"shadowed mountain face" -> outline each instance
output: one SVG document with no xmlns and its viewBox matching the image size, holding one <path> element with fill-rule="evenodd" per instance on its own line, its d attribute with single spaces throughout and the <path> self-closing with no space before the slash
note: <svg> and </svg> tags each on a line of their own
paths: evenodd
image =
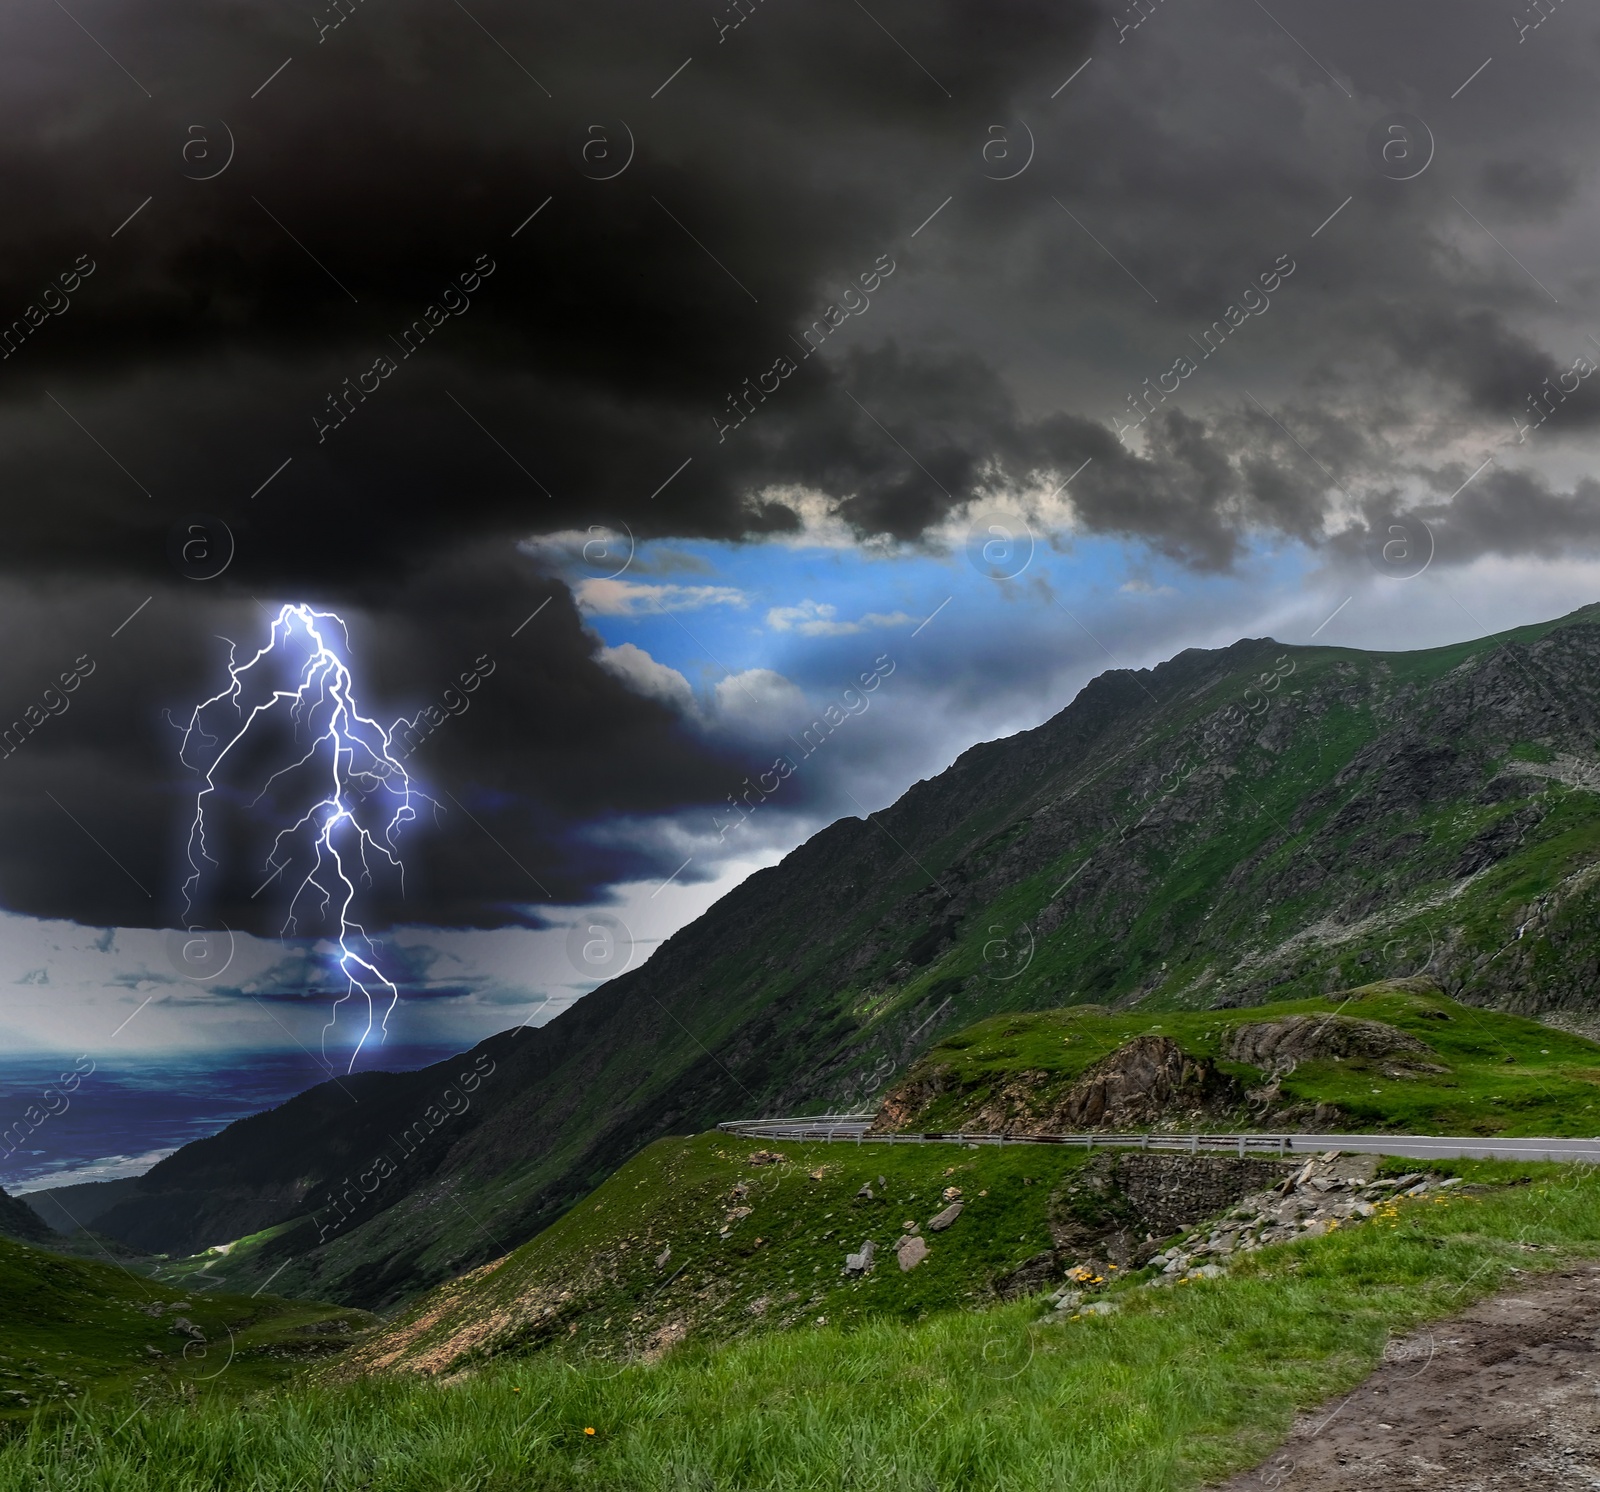
<svg viewBox="0 0 1600 1492">
<path fill-rule="evenodd" d="M 253 1285 L 281 1266 L 278 1291 L 380 1306 L 500 1254 L 531 1236 L 651 1139 L 743 1115 L 863 1104 L 938 1036 L 990 1013 L 1093 1001 L 1115 1006 L 1235 1006 L 1427 972 L 1459 999 L 1524 1011 L 1593 1012 L 1600 959 L 1592 934 L 1600 856 L 1600 607 L 1562 621 L 1448 649 L 1385 655 L 1248 640 L 1219 651 L 1190 650 L 1151 671 L 1106 673 L 1040 728 L 979 746 L 869 820 L 843 819 L 724 898 L 641 966 L 601 987 L 543 1028 L 505 1033 L 424 1072 L 342 1078 L 177 1152 L 96 1219 L 100 1232 L 173 1254 L 301 1219 L 239 1258 L 229 1288 Z"/>
<path fill-rule="evenodd" d="M 52 1236 L 51 1231 L 41 1219 L 25 1202 L 0 1190 L 0 1236 L 31 1242 L 45 1241 Z"/>
</svg>

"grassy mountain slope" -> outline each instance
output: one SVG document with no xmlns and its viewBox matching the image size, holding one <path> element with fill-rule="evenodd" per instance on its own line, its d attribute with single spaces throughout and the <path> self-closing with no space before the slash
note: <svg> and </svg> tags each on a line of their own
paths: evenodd
<svg viewBox="0 0 1600 1492">
<path fill-rule="evenodd" d="M 1028 1492 L 1115 1488 L 1183 1492 L 1258 1462 L 1285 1433 L 1295 1413 L 1351 1391 L 1413 1325 L 1449 1317 L 1481 1296 L 1592 1254 L 1600 1231 L 1600 1193 L 1591 1177 L 1540 1167 L 1470 1167 L 1473 1176 L 1518 1174 L 1533 1184 L 1493 1187 L 1445 1202 L 1402 1201 L 1386 1224 L 1355 1227 L 1252 1255 L 1228 1277 L 1170 1290 L 1129 1290 L 1119 1312 L 1063 1323 L 1041 1319 L 1037 1302 L 845 1329 L 814 1325 L 708 1350 L 683 1349 L 652 1365 L 629 1366 L 547 1353 L 499 1362 L 451 1384 L 411 1377 L 336 1387 L 300 1385 L 243 1405 L 155 1406 L 137 1415 L 118 1402 L 88 1407 L 67 1436 L 49 1425 L 0 1444 L 0 1492 L 106 1487 L 128 1492 L 256 1486 L 342 1492 L 570 1492 L 679 1492 L 683 1488 L 902 1492 L 909 1487 L 1002 1487 Z"/>
<path fill-rule="evenodd" d="M 941 1034 L 995 1012 L 1090 1000 L 1145 1010 L 1247 1005 L 1284 986 L 1305 996 L 1426 970 L 1455 997 L 1527 1012 L 1595 1009 L 1600 711 L 1600 608 L 1559 621 L 1449 648 L 1388 655 L 1251 640 L 1214 652 L 1191 650 L 1152 670 L 1108 672 L 1040 728 L 974 748 L 870 820 L 844 819 L 729 894 L 637 968 L 609 982 L 543 1028 L 499 1035 L 452 1064 L 360 1088 L 344 1079 L 168 1159 L 97 1222 L 104 1232 L 172 1253 L 300 1220 L 240 1260 L 237 1284 L 253 1284 L 287 1262 L 280 1286 L 299 1293 L 381 1305 L 463 1271 L 533 1235 L 651 1140 L 739 1115 L 862 1102 Z M 464 1068 L 492 1069 L 470 1096 L 461 1090 Z"/>
<path fill-rule="evenodd" d="M 937 1042 L 884 1097 L 885 1131 L 1047 1132 L 1039 1123 L 1090 1067 L 1136 1036 L 1160 1033 L 1237 1080 L 1243 1091 L 1261 1091 L 1269 1078 L 1265 1069 L 1227 1058 L 1230 1034 L 1247 1026 L 1300 1016 L 1380 1022 L 1424 1044 L 1425 1066 L 1399 1066 L 1378 1056 L 1323 1057 L 1298 1063 L 1278 1084 L 1273 1107 L 1335 1107 L 1341 1130 L 1462 1135 L 1590 1136 L 1600 1132 L 1600 1044 L 1527 1018 L 1463 1005 L 1438 994 L 1428 980 L 1418 979 L 1241 1009 L 1108 1013 L 1100 1006 L 993 1017 Z M 1196 1127 L 1231 1131 L 1236 1125 L 1272 1129 L 1244 1104 Z"/>
<path fill-rule="evenodd" d="M 994 1283 L 1051 1244 L 1046 1205 L 1056 1186 L 1089 1158 L 1083 1152 L 883 1146 L 779 1145 L 780 1162 L 752 1167 L 749 1156 L 773 1154 L 755 1142 L 714 1133 L 653 1143 L 542 1234 L 503 1259 L 439 1288 L 372 1343 L 359 1345 L 332 1370 L 338 1377 L 382 1367 L 442 1373 L 501 1353 L 558 1345 L 582 1357 L 650 1361 L 681 1340 L 718 1341 L 813 1324 L 853 1325 L 883 1315 L 913 1321 L 939 1311 L 994 1303 Z M 909 1220 L 925 1226 L 950 1204 L 949 1188 L 959 1189 L 964 1210 L 945 1231 L 926 1233 L 929 1255 L 908 1272 L 900 1269 L 891 1246 Z M 864 1278 L 844 1275 L 845 1259 L 870 1237 L 879 1251 Z"/>
<path fill-rule="evenodd" d="M 371 1321 L 359 1311 L 272 1297 L 194 1295 L 151 1281 L 112 1264 L 70 1258 L 0 1239 L 0 1420 L 28 1418 L 45 1406 L 61 1406 L 88 1396 L 133 1393 L 147 1400 L 224 1394 L 230 1397 L 280 1383 L 298 1368 L 350 1340 L 350 1333 Z"/>
</svg>

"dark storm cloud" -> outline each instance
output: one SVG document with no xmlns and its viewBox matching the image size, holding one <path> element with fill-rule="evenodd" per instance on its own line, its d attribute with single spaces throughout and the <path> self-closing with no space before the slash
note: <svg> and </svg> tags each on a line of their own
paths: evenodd
<svg viewBox="0 0 1600 1492">
<path fill-rule="evenodd" d="M 667 708 L 629 692 L 592 661 L 598 642 L 584 631 L 568 594 L 510 551 L 452 555 L 417 575 L 402 595 L 380 590 L 337 608 L 347 621 L 357 699 L 385 725 L 436 707 L 437 723 L 395 734 L 396 753 L 421 794 L 418 821 L 401 834 L 406 886 L 378 874 L 369 906 L 374 927 L 399 920 L 469 925 L 533 922 L 558 904 L 591 899 L 606 884 L 672 871 L 653 847 L 600 844 L 584 831 L 596 820 L 719 801 L 754 764 L 740 749 L 697 736 Z M 184 732 L 196 704 L 224 688 L 230 638 L 242 663 L 265 641 L 277 605 L 161 592 L 112 636 L 143 599 L 138 591 L 50 594 L 12 588 L 4 594 L 6 653 L 0 665 L 7 755 L 0 762 L 0 900 L 13 911 L 115 925 L 174 925 L 181 920 L 187 837 L 202 776 L 179 764 Z M 270 935 L 282 931 L 290 896 L 283 890 L 309 867 L 302 858 L 267 888 L 270 840 L 285 819 L 265 823 L 221 794 L 208 805 L 217 865 L 207 867 L 197 902 L 205 920 Z M 218 778 L 249 796 L 280 760 L 265 769 Z M 316 799 L 297 782 L 273 801 L 300 814 Z M 216 757 L 199 734 L 186 758 L 203 771 Z M 300 933 L 325 932 L 315 917 L 302 917 Z M 228 714 L 207 716 L 212 732 Z"/>
<path fill-rule="evenodd" d="M 1580 478 L 1567 492 L 1555 491 L 1537 472 L 1491 469 L 1465 488 L 1453 501 L 1419 505 L 1415 513 L 1434 528 L 1440 556 L 1446 562 L 1488 553 L 1514 557 L 1535 557 L 1548 560 L 1592 556 L 1600 551 L 1600 483 L 1589 477 Z"/>
<path fill-rule="evenodd" d="M 1526 417 L 1526 400 L 1546 388 L 1559 392 L 1563 405 L 1562 424 L 1585 426 L 1600 418 L 1600 402 L 1576 377 L 1569 380 L 1573 393 L 1569 396 L 1559 378 L 1571 368 L 1572 358 L 1555 358 L 1528 335 L 1510 328 L 1501 316 L 1485 309 L 1459 313 L 1440 308 L 1424 311 L 1399 310 L 1386 317 L 1379 335 L 1386 335 L 1405 366 L 1429 372 L 1441 384 L 1455 391 L 1470 411 L 1502 422 L 1510 413 Z M 1592 360 L 1600 360 L 1600 350 L 1573 337 L 1574 349 L 1584 348 Z"/>
<path fill-rule="evenodd" d="M 1501 411 L 1556 367 L 1535 331 L 1506 321 L 1540 293 L 1501 260 L 1493 277 L 1441 260 L 1443 235 L 1475 232 L 1452 200 L 1462 192 L 1484 212 L 1555 212 L 1577 193 L 1573 146 L 1534 137 L 1519 101 L 1532 89 L 1573 123 L 1594 118 L 1564 49 L 1525 50 L 1439 125 L 1441 164 L 1413 184 L 1381 180 L 1364 157 L 1372 110 L 1459 84 L 1440 40 L 1504 21 L 1492 7 L 1295 11 L 1301 50 L 1263 17 L 1218 34 L 1215 15 L 1160 9 L 1132 31 L 1121 9 L 1024 3 L 886 7 L 843 15 L 773 1 L 732 29 L 722 11 L 639 5 L 533 10 L 404 5 L 289 15 L 267 6 L 106 8 L 87 21 L 133 82 L 61 17 L 10 18 L 14 113 L 0 183 L 31 210 L 0 227 L 0 304 L 22 308 L 86 252 L 96 271 L 6 362 L 0 481 L 32 495 L 10 555 L 31 566 L 158 569 L 170 522 L 199 505 L 245 528 L 234 577 L 260 585 L 398 575 L 448 541 L 622 520 L 644 534 L 737 536 L 792 527 L 792 513 L 755 497 L 767 483 L 818 483 L 861 530 L 910 537 L 1007 477 L 1089 455 L 1110 415 L 1194 341 L 1278 253 L 1303 257 L 1270 317 L 1174 401 L 1199 421 L 1251 367 L 1395 357 L 1481 412 Z M 1128 465 L 1084 521 L 1214 565 L 1281 507 L 1270 473 L 1235 474 L 1225 503 L 1217 461 L 1171 434 L 1144 470 Z M 1116 328 L 1061 358 L 1106 379 L 1099 397 L 1060 410 L 1084 428 L 1063 443 L 1012 412 L 1014 350 L 1065 309 L 1081 342 L 1087 307 Z M 964 356 L 987 402 L 930 408 L 912 462 L 865 437 L 853 402 L 914 402 Z M 799 337 L 883 256 L 898 269 L 836 340 L 844 348 L 902 347 L 883 393 L 885 360 L 802 359 Z M 1014 136 L 1025 102 L 1040 160 L 1015 181 L 986 180 L 980 148 L 997 120 Z M 718 419 L 785 355 L 801 364 L 738 433 L 719 439 Z M 947 307 L 989 296 L 997 345 L 947 332 L 918 282 Z M 633 159 L 613 181 L 578 155 L 591 127 Z M 1349 215 L 1320 245 L 1309 234 L 1350 189 Z M 215 180 L 196 181 L 220 155 L 224 120 L 236 153 Z M 948 215 L 919 243 L 910 234 L 948 196 Z M 1174 470 L 1184 472 L 1193 512 L 1170 500 Z M 1096 65 L 1056 97 L 1091 49 Z M 197 129 L 211 154 L 182 158 Z"/>
<path fill-rule="evenodd" d="M 1487 160 L 1481 168 L 1480 179 L 1484 192 L 1501 206 L 1532 217 L 1549 218 L 1571 201 L 1578 181 L 1577 171 L 1562 161 L 1511 159 Z"/>
<path fill-rule="evenodd" d="M 644 534 L 727 535 L 794 526 L 794 514 L 752 499 L 764 483 L 829 468 L 877 527 L 898 513 L 905 466 L 892 448 L 838 464 L 860 418 L 816 362 L 800 370 L 749 438 L 721 443 L 713 417 L 794 338 L 914 228 L 907 206 L 1020 79 L 1082 54 L 1096 21 L 1087 5 L 967 4 L 876 9 L 917 60 L 863 13 L 844 20 L 779 5 L 723 38 L 707 9 L 632 5 L 526 11 L 485 2 L 465 11 L 417 4 L 315 14 L 259 5 L 102 6 L 81 16 L 93 40 L 64 16 L 7 16 L 1 66 L 10 85 L 0 187 L 29 209 L 0 223 L 0 308 L 17 319 L 0 373 L 0 483 L 9 496 L 3 564 L 42 580 L 11 592 L 3 712 L 27 726 L 38 696 L 87 648 L 97 666 L 0 766 L 0 896 L 14 910 L 124 924 L 173 922 L 193 778 L 177 768 L 178 737 L 154 701 L 183 715 L 218 684 L 223 634 L 255 647 L 279 595 L 337 606 L 350 618 L 369 698 L 419 709 L 487 653 L 495 675 L 407 761 L 440 806 L 410 832 L 405 903 L 381 886 L 372 918 L 473 924 L 537 918 L 537 906 L 590 899 L 615 881 L 673 869 L 591 830 L 595 824 L 720 799 L 753 766 L 604 671 L 564 589 L 541 581 L 509 548 L 523 534 L 619 521 Z M 282 924 L 244 823 L 207 895 L 206 916 L 269 933 Z M 173 525 L 199 511 L 224 518 L 238 546 L 226 575 L 183 598 L 170 591 Z M 577 155 L 598 119 L 616 145 L 624 120 L 638 151 L 625 174 L 604 182 Z M 157 600 L 114 640 L 109 633 L 154 585 Z M 651 496 L 689 458 L 665 501 Z"/>
<path fill-rule="evenodd" d="M 1504 420 L 1571 361 L 1589 288 L 1587 237 L 1562 227 L 1584 204 L 1595 112 L 1585 20 L 1563 13 L 1516 49 L 1495 6 L 1284 5 L 1267 15 L 1164 4 L 1126 31 L 1127 7 L 1024 0 L 830 7 L 759 0 L 736 28 L 724 5 L 346 2 L 345 9 L 107 1 L 73 8 L 92 38 L 55 7 L 12 8 L 0 28 L 0 344 L 0 465 L 11 588 L 0 712 L 14 720 L 87 649 L 97 669 L 0 769 L 0 900 L 19 910 L 117 923 L 168 922 L 185 804 L 193 790 L 159 705 L 181 713 L 216 686 L 221 633 L 253 646 L 266 624 L 255 600 L 305 599 L 347 610 L 373 698 L 413 712 L 487 652 L 497 664 L 471 705 L 418 747 L 418 773 L 447 793 L 408 855 L 407 901 L 380 900 L 382 919 L 493 924 L 672 867 L 591 829 L 720 799 L 750 764 L 605 672 L 566 592 L 511 555 L 516 538 L 603 523 L 651 536 L 739 538 L 797 527 L 770 488 L 816 488 L 861 532 L 914 541 L 965 503 L 1047 491 L 1070 473 L 1077 523 L 1211 571 L 1229 569 L 1262 533 L 1318 544 L 1335 508 L 1363 512 L 1430 465 L 1407 440 Z M 1433 514 L 1452 555 L 1549 552 L 1585 532 L 1594 494 L 1497 471 Z M 1376 175 L 1364 142 L 1383 114 L 1404 107 L 1434 118 L 1439 162 L 1410 184 Z M 175 523 L 199 511 L 230 523 L 238 554 L 221 579 L 175 594 L 168 545 Z M 1280 254 L 1297 269 L 1212 360 L 1195 343 Z M 214 914 L 268 932 L 279 925 L 241 859 L 216 888 Z M 1124 447 L 1109 425 L 1182 354 L 1201 363 Z M 1027 174 L 997 182 L 980 152 L 997 126 L 1017 150 L 1024 119 L 1039 149 Z M 1564 304 L 1495 246 L 1528 218 L 1542 224 L 1537 262 Z M 1594 423 L 1587 384 L 1540 435 L 1547 446 Z M 598 120 L 609 150 L 634 150 L 624 172 L 580 153 Z M 1498 60 L 1456 100 L 1450 94 L 1491 49 Z"/>
<path fill-rule="evenodd" d="M 1390 539 L 1403 546 L 1405 560 L 1379 570 L 1390 573 L 1423 563 L 1442 568 L 1464 564 L 1485 555 L 1546 560 L 1589 559 L 1600 553 L 1600 483 L 1583 476 L 1567 491 L 1556 490 L 1539 473 L 1491 467 L 1469 480 L 1470 470 L 1454 465 L 1435 474 L 1440 493 L 1459 491 L 1452 499 L 1420 503 L 1404 510 L 1381 493 L 1362 503 L 1355 521 L 1332 539 L 1328 550 L 1354 566 L 1377 559 Z"/>
<path fill-rule="evenodd" d="M 248 493 L 287 456 L 294 460 L 255 513 L 238 574 L 253 580 L 324 578 L 403 565 L 441 540 L 615 515 L 660 531 L 728 535 L 783 522 L 746 504 L 759 461 L 752 443 L 719 451 L 712 420 L 730 393 L 796 348 L 790 336 L 916 226 L 903 217 L 918 176 L 951 169 L 961 145 L 1047 57 L 1078 57 L 1095 26 L 1090 8 L 1013 2 L 883 11 L 883 21 L 914 44 L 915 64 L 863 14 L 844 21 L 777 5 L 719 43 L 710 13 L 696 7 L 594 6 L 528 14 L 487 3 L 473 12 L 537 83 L 457 7 L 359 8 L 318 43 L 311 19 L 256 5 L 105 10 L 96 34 L 139 81 L 130 82 L 65 22 L 11 18 L 13 56 L 45 54 L 56 82 L 47 99 L 23 96 L 0 171 L 8 199 L 33 204 L 0 232 L 0 304 L 21 310 L 82 253 L 95 265 L 65 312 L 47 318 L 2 370 L 19 436 L 0 478 L 48 497 L 24 533 L 29 563 L 158 567 L 162 534 L 193 494 L 243 522 Z M 615 181 L 588 180 L 579 154 L 592 119 L 637 153 Z M 396 343 L 433 305 L 449 314 L 409 359 Z M 698 458 L 661 508 L 649 496 L 687 455 Z M 47 388 L 128 471 L 127 480 L 45 395 Z M 461 405 L 511 448 L 536 480 L 524 479 Z M 213 181 L 190 180 L 223 156 L 231 133 L 235 158 Z M 813 366 L 788 397 L 799 407 L 823 380 Z M 694 65 L 657 100 L 649 96 L 689 54 Z M 351 395 L 380 356 L 398 364 Z M 250 99 L 287 50 L 296 62 Z M 882 180 L 903 167 L 913 179 L 885 194 Z M 88 506 L 102 509 L 90 525 L 64 518 Z M 304 542 L 311 512 L 324 543 Z"/>
</svg>

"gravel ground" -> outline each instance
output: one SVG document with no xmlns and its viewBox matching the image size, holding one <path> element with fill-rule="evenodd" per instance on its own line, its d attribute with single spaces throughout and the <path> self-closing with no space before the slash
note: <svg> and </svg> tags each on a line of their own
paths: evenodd
<svg viewBox="0 0 1600 1492">
<path fill-rule="evenodd" d="M 1287 1441 L 1266 1462 L 1224 1483 L 1219 1492 L 1367 1492 L 1371 1489 L 1429 1488 L 1431 1492 L 1546 1492 L 1600 1488 L 1600 1261 L 1524 1278 L 1517 1287 L 1387 1345 L 1384 1364 L 1349 1397 L 1331 1401 L 1299 1419 Z"/>
</svg>

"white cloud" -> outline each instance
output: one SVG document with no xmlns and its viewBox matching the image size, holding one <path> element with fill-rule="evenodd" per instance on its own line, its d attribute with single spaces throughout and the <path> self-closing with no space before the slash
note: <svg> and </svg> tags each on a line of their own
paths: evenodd
<svg viewBox="0 0 1600 1492">
<path fill-rule="evenodd" d="M 582 568 L 611 575 L 618 574 L 632 563 L 637 550 L 631 532 L 620 532 L 601 525 L 592 525 L 584 530 L 560 530 L 519 541 L 518 548 L 542 563 L 558 570 Z"/>
<path fill-rule="evenodd" d="M 1179 591 L 1173 587 L 1163 584 L 1159 585 L 1141 577 L 1134 577 L 1123 583 L 1119 588 L 1121 593 L 1132 595 L 1167 596 L 1179 595 Z"/>
<path fill-rule="evenodd" d="M 809 706 L 803 691 L 785 676 L 769 669 L 755 668 L 731 675 L 719 681 L 713 689 L 714 708 L 720 723 L 741 732 L 759 736 L 782 731 L 797 720 L 809 715 Z"/>
<path fill-rule="evenodd" d="M 766 615 L 766 623 L 774 631 L 795 631 L 806 636 L 840 636 L 856 634 L 872 628 L 891 627 L 906 625 L 916 619 L 903 612 L 883 613 L 867 613 L 856 621 L 838 620 L 836 606 L 806 598 L 797 606 L 771 608 Z"/>
<path fill-rule="evenodd" d="M 614 647 L 604 647 L 597 657 L 598 664 L 617 678 L 632 692 L 644 697 L 658 700 L 685 715 L 694 714 L 696 707 L 694 692 L 687 678 L 680 672 L 659 662 L 648 652 L 629 641 Z"/>
<path fill-rule="evenodd" d="M 575 594 L 580 608 L 591 615 L 618 616 L 637 616 L 698 609 L 715 605 L 745 606 L 748 602 L 745 593 L 734 587 L 706 585 L 642 584 L 614 578 L 586 578 L 578 583 Z"/>
<path fill-rule="evenodd" d="M 743 736 L 763 737 L 782 733 L 812 713 L 801 689 L 784 675 L 770 669 L 756 668 L 726 676 L 712 687 L 707 698 L 699 698 L 685 676 L 631 642 L 601 649 L 596 661 L 635 694 L 660 701 L 700 728 Z"/>
</svg>

